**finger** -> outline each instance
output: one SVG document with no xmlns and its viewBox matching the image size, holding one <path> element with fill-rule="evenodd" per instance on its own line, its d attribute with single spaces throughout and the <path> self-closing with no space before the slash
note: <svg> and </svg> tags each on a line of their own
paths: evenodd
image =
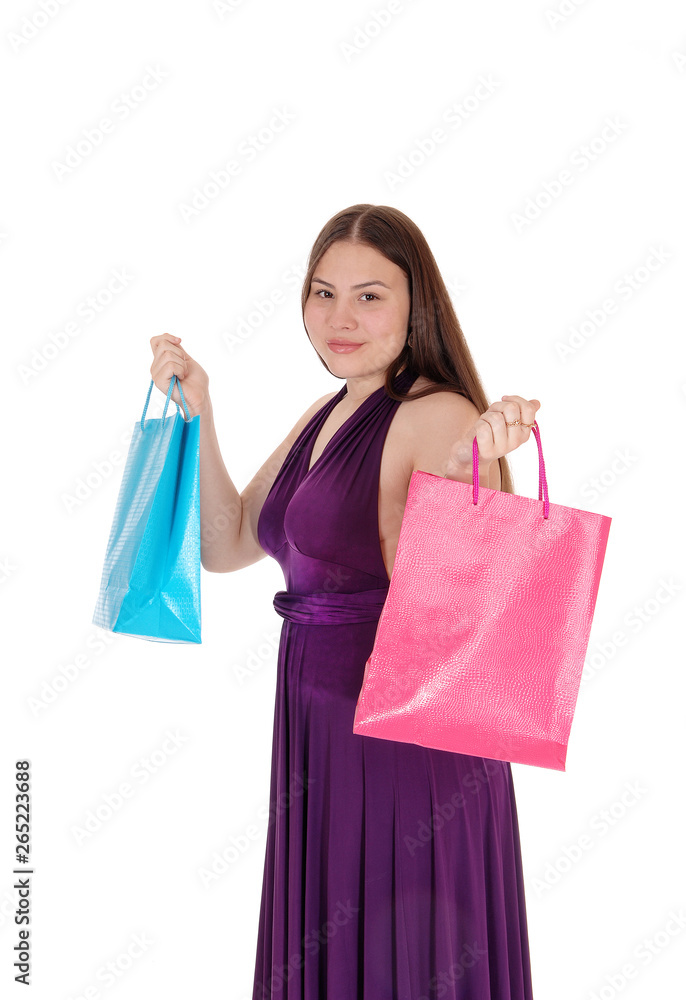
<svg viewBox="0 0 686 1000">
<path fill-rule="evenodd" d="M 180 343 L 181 338 L 175 336 L 168 333 L 163 333 L 163 334 L 154 336 L 150 338 L 150 343 L 154 352 L 156 350 L 161 342 L 165 341 L 171 344 L 176 344 Z"/>
<path fill-rule="evenodd" d="M 166 367 L 162 370 L 159 370 L 154 373 L 151 372 L 152 378 L 155 383 L 164 392 L 168 391 L 169 384 L 173 376 L 176 376 L 179 381 L 183 381 L 185 377 L 183 369 L 183 363 L 179 362 Z M 176 388 L 172 394 L 175 399 Z"/>
<path fill-rule="evenodd" d="M 187 357 L 183 348 L 170 345 L 164 345 L 163 343 L 155 358 L 155 363 L 159 364 L 171 360 L 180 359 L 181 361 L 185 361 Z"/>
<path fill-rule="evenodd" d="M 521 420 L 518 406 L 516 415 L 508 414 L 503 410 L 495 409 L 496 404 L 481 416 L 492 426 L 494 446 L 494 453 L 500 456 L 504 455 L 512 451 L 528 439 L 531 432 L 531 428 L 524 426 Z M 508 420 L 508 416 L 513 416 L 513 420 Z"/>
<path fill-rule="evenodd" d="M 521 405 L 529 405 L 533 406 L 534 411 L 538 410 L 541 405 L 541 401 L 535 398 L 527 400 L 525 398 L 518 395 L 504 395 L 500 398 L 503 400 L 512 400 L 517 402 Z"/>
<path fill-rule="evenodd" d="M 170 378 L 173 373 L 183 378 L 188 374 L 188 362 L 185 357 L 183 350 L 175 347 L 167 347 L 156 356 L 151 367 L 151 373 L 154 380 L 164 372 L 166 377 Z"/>
<path fill-rule="evenodd" d="M 501 398 L 506 401 L 516 402 L 519 406 L 521 415 L 520 418 L 522 424 L 532 424 L 535 420 L 535 413 L 540 408 L 541 404 L 538 399 L 527 400 L 519 395 L 503 395 Z"/>
<path fill-rule="evenodd" d="M 480 419 L 489 429 L 482 432 L 483 441 L 478 435 L 479 427 L 479 420 L 477 424 L 477 441 L 479 448 L 488 449 L 489 454 L 496 451 L 503 454 L 510 450 L 508 446 L 508 431 L 515 428 L 508 428 L 505 424 L 505 417 L 503 413 L 490 410 L 483 413 Z"/>
<path fill-rule="evenodd" d="M 530 430 L 523 425 L 533 423 L 533 411 L 530 419 L 526 419 L 530 408 L 527 406 L 526 401 L 522 401 L 523 405 L 518 404 L 514 399 L 521 399 L 521 397 L 509 397 L 505 402 L 497 401 L 492 404 L 487 412 L 502 415 L 503 424 L 507 425 L 506 430 L 513 430 L 518 432 L 521 427 L 525 430 Z"/>
</svg>

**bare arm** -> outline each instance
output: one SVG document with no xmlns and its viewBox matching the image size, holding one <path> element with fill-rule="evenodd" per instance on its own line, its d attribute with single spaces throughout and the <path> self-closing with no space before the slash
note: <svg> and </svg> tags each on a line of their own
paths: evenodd
<svg viewBox="0 0 686 1000">
<path fill-rule="evenodd" d="M 423 406 L 416 408 L 410 444 L 414 468 L 470 484 L 473 478 L 472 472 L 471 444 L 474 434 L 474 426 L 480 415 L 476 406 L 460 394 L 444 391 L 424 397 L 416 401 Z M 479 481 L 482 486 L 493 489 L 501 489 L 499 461 L 484 462 L 479 455 Z M 450 454 L 457 439 L 468 439 L 470 456 L 468 462 L 464 461 L 456 464 Z"/>
<path fill-rule="evenodd" d="M 266 460 L 240 495 L 229 475 L 222 458 L 215 427 L 211 402 L 201 411 L 200 439 L 201 563 L 208 572 L 233 572 L 255 563 L 266 555 L 257 538 L 257 525 L 262 506 L 291 447 L 312 416 L 329 400 L 334 396 L 335 392 L 320 398 L 302 415 L 283 440 Z"/>
<path fill-rule="evenodd" d="M 292 445 L 311 418 L 336 392 L 331 393 L 315 401 L 290 430 L 286 437 L 261 467 L 243 492 L 239 494 L 226 469 L 217 439 L 207 373 L 188 352 L 180 337 L 166 332 L 149 338 L 153 354 L 151 374 L 157 387 L 166 395 L 172 376 L 176 375 L 180 382 L 172 390 L 171 398 L 180 405 L 179 385 L 183 388 L 185 405 L 191 418 L 200 415 L 199 467 L 201 532 L 201 564 L 208 572 L 231 572 L 252 564 L 266 555 L 257 538 L 257 523 L 263 503 Z"/>
</svg>

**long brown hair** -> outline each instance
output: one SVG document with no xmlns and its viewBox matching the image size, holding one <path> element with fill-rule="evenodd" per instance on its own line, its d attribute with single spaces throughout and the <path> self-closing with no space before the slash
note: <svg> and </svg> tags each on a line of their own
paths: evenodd
<svg viewBox="0 0 686 1000">
<path fill-rule="evenodd" d="M 408 333 L 412 332 L 412 348 L 407 343 L 386 369 L 385 391 L 391 398 L 401 401 L 419 398 L 440 391 L 452 391 L 467 397 L 482 414 L 490 405 L 443 279 L 423 233 L 411 219 L 398 209 L 385 205 L 357 204 L 337 212 L 321 229 L 310 252 L 301 298 L 304 324 L 305 304 L 310 293 L 312 277 L 322 256 L 331 245 L 339 241 L 371 246 L 403 270 L 408 279 L 410 298 L 410 317 Z M 393 380 L 403 366 L 418 376 L 422 375 L 435 384 L 410 393 L 397 393 L 392 386 Z M 508 459 L 504 456 L 499 459 L 502 492 L 515 492 Z"/>
</svg>

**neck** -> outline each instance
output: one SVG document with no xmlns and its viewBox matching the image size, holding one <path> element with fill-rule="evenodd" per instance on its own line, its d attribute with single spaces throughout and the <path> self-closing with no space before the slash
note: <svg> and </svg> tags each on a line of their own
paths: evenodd
<svg viewBox="0 0 686 1000">
<path fill-rule="evenodd" d="M 346 395 L 351 401 L 360 402 L 384 385 L 386 380 L 386 371 L 369 376 L 349 377 L 346 381 Z M 398 374 L 406 370 L 406 365 L 402 366 Z"/>
</svg>

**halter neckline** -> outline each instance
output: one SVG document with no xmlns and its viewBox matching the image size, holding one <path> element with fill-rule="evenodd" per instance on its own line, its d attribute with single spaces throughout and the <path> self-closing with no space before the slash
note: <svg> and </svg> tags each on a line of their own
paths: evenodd
<svg viewBox="0 0 686 1000">
<path fill-rule="evenodd" d="M 303 479 L 313 473 L 326 454 L 329 448 L 348 427 L 353 419 L 358 418 L 365 407 L 381 393 L 385 391 L 385 383 L 380 386 L 366 397 L 356 408 L 353 412 L 334 433 L 324 447 L 321 453 L 312 465 L 308 468 L 314 446 L 320 430 L 328 416 L 335 406 L 347 393 L 347 383 L 345 383 L 334 397 L 319 411 L 323 416 L 314 433 L 311 444 L 306 457 L 305 468 Z M 418 375 L 405 368 L 393 378 L 393 387 L 397 388 L 410 378 L 413 383 Z"/>
</svg>

